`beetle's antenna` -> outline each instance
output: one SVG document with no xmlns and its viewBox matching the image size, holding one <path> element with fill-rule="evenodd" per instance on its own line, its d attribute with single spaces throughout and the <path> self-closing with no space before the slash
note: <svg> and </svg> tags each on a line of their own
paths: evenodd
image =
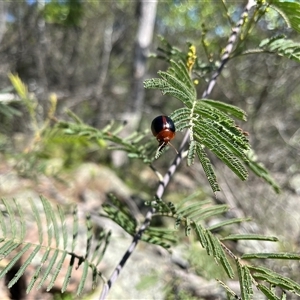
<svg viewBox="0 0 300 300">
<path fill-rule="evenodd" d="M 159 157 L 161 153 L 160 152 L 168 145 L 169 145 L 174 149 L 177 154 L 178 154 L 178 152 L 174 145 L 170 142 L 167 143 L 163 142 L 159 145 L 159 146 L 156 152 L 155 158 L 158 158 Z"/>
<path fill-rule="evenodd" d="M 170 142 L 169 141 L 167 145 L 169 145 L 174 149 L 177 154 L 179 154 L 177 150 L 174 145 Z"/>
</svg>

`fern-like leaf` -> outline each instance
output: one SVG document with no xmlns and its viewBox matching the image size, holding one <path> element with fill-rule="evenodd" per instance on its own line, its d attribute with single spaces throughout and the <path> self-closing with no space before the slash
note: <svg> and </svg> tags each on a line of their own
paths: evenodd
<svg viewBox="0 0 300 300">
<path fill-rule="evenodd" d="M 131 212 L 129 208 L 114 195 L 112 194 L 108 194 L 109 201 L 103 204 L 102 207 L 105 213 L 105 216 L 111 219 L 118 224 L 128 233 L 133 236 L 136 232 L 138 222 Z M 177 238 L 174 234 L 174 230 L 170 230 L 153 227 L 148 227 L 145 231 L 143 235 L 141 236 L 141 240 L 155 245 L 159 245 L 167 249 L 171 247 L 171 245 L 177 242 Z M 157 199 L 158 200 L 148 204 L 157 208 L 160 213 L 170 213 L 171 209 L 164 203 L 161 200 Z"/>
<path fill-rule="evenodd" d="M 61 207 L 59 206 L 57 206 L 60 219 L 60 222 L 61 226 L 60 227 L 62 232 L 63 244 L 63 249 L 65 250 L 67 248 L 68 240 L 68 235 L 67 231 L 65 215 Z"/>
<path fill-rule="evenodd" d="M 196 149 L 197 155 L 202 166 L 208 181 L 211 187 L 213 192 L 216 192 L 220 190 L 214 170 L 212 165 L 203 148 L 201 144 L 198 143 Z"/>
<path fill-rule="evenodd" d="M 190 143 L 188 151 L 187 159 L 187 163 L 189 167 L 190 166 L 194 164 L 195 154 L 196 156 L 197 142 L 193 140 Z"/>
<path fill-rule="evenodd" d="M 0 278 L 2 278 L 6 275 L 8 271 L 10 271 L 19 260 L 26 251 L 28 251 L 31 246 L 32 245 L 28 244 L 24 246 L 24 248 L 19 251 L 10 261 L 7 266 L 3 268 L 3 269 L 0 273 Z M 21 244 L 17 243 L 19 244 L 13 244 L 17 247 L 12 247 L 8 250 L 11 251 L 12 251 L 21 245 Z M 10 253 L 4 251 L 4 256 L 6 256 Z M 0 252 L 2 254 L 3 252 Z"/>
<path fill-rule="evenodd" d="M 36 269 L 30 281 L 26 290 L 26 293 L 29 293 L 32 289 L 37 280 L 38 279 L 41 272 L 42 268 L 46 262 L 49 256 L 51 250 L 49 247 L 45 252 L 41 260 L 40 264 Z"/>
<path fill-rule="evenodd" d="M 218 224 L 205 228 L 203 224 L 209 217 L 225 213 L 229 208 L 225 205 L 213 205 L 207 200 L 198 201 L 199 194 L 194 194 L 184 199 L 180 202 L 172 206 L 172 210 L 168 210 L 168 217 L 173 216 L 175 220 L 175 227 L 177 228 L 182 224 L 185 228 L 186 234 L 189 234 L 191 230 L 195 231 L 197 238 L 204 249 L 206 250 L 207 254 L 214 257 L 218 264 L 219 262 L 230 278 L 234 278 L 234 270 L 227 256 L 234 259 L 236 264 L 240 285 L 241 295 L 241 299 L 252 299 L 253 293 L 253 284 L 257 285 L 262 281 L 280 288 L 283 290 L 287 290 L 298 295 L 300 292 L 300 285 L 292 280 L 263 267 L 256 267 L 244 264 L 223 244 L 223 241 L 230 240 L 243 240 L 278 241 L 277 237 L 269 236 L 265 236 L 254 234 L 232 234 L 225 237 L 218 237 L 211 231 L 227 225 L 239 223 L 245 219 L 235 219 L 223 221 Z M 240 259 L 264 259 L 268 258 L 272 259 L 289 259 L 300 260 L 299 254 L 287 253 L 254 253 L 250 254 L 244 254 Z M 264 285 L 260 289 L 266 295 L 274 293 Z M 163 207 L 162 201 L 156 201 L 157 207 Z M 171 206 L 165 204 L 168 208 Z"/>
<path fill-rule="evenodd" d="M 99 233 L 99 236 L 97 240 L 98 241 L 95 249 L 94 254 L 92 258 L 92 262 L 95 260 L 93 259 L 97 259 L 95 265 L 97 267 L 102 260 L 102 259 L 106 251 L 107 247 L 109 244 L 111 235 L 111 231 L 110 231 L 106 233 L 103 231 Z M 100 252 L 100 248 L 103 244 L 104 243 L 103 249 Z"/>
<path fill-rule="evenodd" d="M 176 230 L 169 230 L 165 228 L 149 227 L 148 227 L 141 239 L 146 242 L 153 244 L 158 245 L 166 249 L 170 249 L 171 245 L 177 243 L 178 240 L 176 235 L 175 234 Z"/>
<path fill-rule="evenodd" d="M 10 229 L 12 240 L 14 240 L 16 238 L 17 234 L 17 223 L 19 222 L 15 222 L 14 213 L 13 209 L 9 202 L 5 199 L 2 199 L 2 201 L 4 205 L 7 210 L 8 215 L 9 217 Z"/>
<path fill-rule="evenodd" d="M 242 255 L 241 259 L 278 259 L 295 260 L 300 260 L 300 254 L 292 253 L 254 253 L 252 254 L 246 254 Z"/>
<path fill-rule="evenodd" d="M 236 264 L 239 278 L 241 294 L 243 300 L 250 300 L 252 299 L 253 291 L 252 286 L 251 275 L 249 269 L 245 266 L 241 265 L 239 261 L 238 260 Z"/>
<path fill-rule="evenodd" d="M 203 98 L 201 102 L 200 102 L 202 105 L 209 104 L 209 106 L 211 106 L 226 114 L 234 117 L 241 120 L 246 121 L 247 119 L 247 115 L 245 111 L 235 106 L 222 102 L 214 100 L 204 99 Z"/>
<path fill-rule="evenodd" d="M 293 40 L 287 39 L 281 36 L 277 36 L 279 37 L 275 37 L 268 39 L 263 40 L 260 44 L 259 47 L 264 50 L 275 53 L 281 56 L 283 56 L 289 59 L 296 60 L 294 61 L 300 62 L 300 43 L 294 42 Z M 299 8 L 299 12 L 300 14 L 300 10 Z M 299 24 L 300 26 L 300 21 Z"/>
<path fill-rule="evenodd" d="M 249 269 L 255 273 L 252 273 L 253 278 L 258 281 L 264 281 L 272 285 L 279 287 L 284 290 L 289 291 L 297 295 L 300 295 L 300 285 L 296 282 L 291 279 L 281 275 L 269 269 L 264 267 L 260 267 L 248 266 Z"/>
<path fill-rule="evenodd" d="M 144 81 L 144 87 L 150 89 L 160 89 L 163 94 L 167 94 L 172 96 L 178 99 L 184 104 L 189 107 L 191 107 L 193 102 L 196 97 L 196 91 L 193 83 L 190 78 L 186 76 L 187 71 L 183 71 L 182 68 L 187 69 L 182 63 L 177 63 L 174 61 L 170 61 L 171 67 L 167 72 L 161 71 L 157 73 L 163 78 L 161 79 L 159 78 L 151 79 Z M 183 74 L 182 78 L 179 76 Z"/>
<path fill-rule="evenodd" d="M 75 261 L 75 256 L 71 256 L 70 262 L 66 273 L 65 276 L 64 281 L 61 288 L 61 291 L 63 294 L 66 290 L 71 279 L 71 276 Z"/>
<path fill-rule="evenodd" d="M 246 164 L 253 173 L 264 180 L 271 185 L 274 190 L 276 193 L 280 193 L 280 187 L 273 178 L 265 167 L 260 163 L 256 161 L 256 158 L 253 151 L 252 150 L 247 153 L 248 158 L 248 162 L 246 162 Z"/>
<path fill-rule="evenodd" d="M 30 255 L 22 265 L 20 269 L 18 271 L 14 276 L 12 280 L 8 283 L 7 287 L 10 288 L 17 282 L 24 273 L 26 269 L 30 264 L 36 255 L 40 250 L 41 249 L 41 245 L 37 245 Z M 31 245 L 30 244 L 26 244 L 27 248 L 29 249 Z"/>
<path fill-rule="evenodd" d="M 196 90 L 186 67 L 181 60 L 177 63 L 171 60 L 170 62 L 171 66 L 167 72 L 158 72 L 161 78 L 148 79 L 144 83 L 145 88 L 149 88 L 160 89 L 164 94 L 168 94 L 180 100 L 185 106 L 174 111 L 170 116 L 173 120 L 178 131 L 186 129 L 190 130 L 191 141 L 188 153 L 188 165 L 194 164 L 195 155 L 197 154 L 214 193 L 219 190 L 215 174 L 212 166 L 204 151 L 203 146 L 209 149 L 213 152 L 238 176 L 243 180 L 247 179 L 248 173 L 243 164 L 249 160 L 245 153 L 250 147 L 246 134 L 237 126 L 231 116 L 237 117 L 242 120 L 246 120 L 246 113 L 242 110 L 234 106 L 217 101 L 205 99 L 196 100 Z"/>
<path fill-rule="evenodd" d="M 210 204 L 211 204 L 211 201 L 209 200 L 204 200 L 202 201 L 193 201 L 192 203 L 188 203 L 185 201 L 180 202 L 177 208 L 176 213 L 177 215 L 181 215 L 183 217 L 190 217 L 191 214 L 195 214 L 195 212 L 200 213 L 205 205 Z M 188 198 L 186 198 L 190 200 L 187 201 L 190 201 L 191 200 Z"/>
<path fill-rule="evenodd" d="M 192 219 L 196 222 L 199 222 L 207 219 L 213 216 L 219 215 L 224 213 L 228 211 L 228 209 L 229 209 L 227 205 L 216 205 L 202 209 L 200 214 L 196 212 L 195 214 L 195 212 L 189 216 Z"/>
<path fill-rule="evenodd" d="M 194 228 L 196 233 L 203 248 L 206 249 L 208 255 L 212 255 L 219 261 L 220 261 L 229 278 L 233 278 L 234 276 L 234 272 L 232 267 L 221 245 L 219 240 L 209 231 L 203 228 L 201 224 L 194 223 L 193 228 Z"/>
<path fill-rule="evenodd" d="M 230 264 L 222 247 L 219 240 L 209 231 L 207 231 L 209 239 L 210 239 L 213 249 L 213 256 L 220 261 L 229 278 L 234 278 L 234 273 L 233 269 Z"/>
<path fill-rule="evenodd" d="M 215 259 L 221 263 L 224 269 L 230 278 L 234 278 L 234 272 L 219 240 L 208 230 L 204 228 L 199 222 L 204 220 L 212 216 L 217 215 L 223 213 L 229 209 L 226 205 L 212 205 L 206 206 L 211 203 L 207 200 L 199 201 L 193 201 L 197 195 L 193 195 L 193 197 L 189 197 L 185 199 L 177 205 L 175 213 L 177 217 L 179 222 L 184 219 L 186 228 L 192 228 L 194 229 L 203 248 L 206 249 L 208 255 L 212 255 Z"/>
<path fill-rule="evenodd" d="M 50 283 L 47 288 L 46 291 L 50 291 L 53 287 L 59 274 L 60 273 L 64 262 L 68 254 L 67 252 L 63 252 L 61 255 L 61 257 L 56 266 L 51 279 Z"/>
<path fill-rule="evenodd" d="M 113 122 L 101 130 L 92 127 L 85 124 L 80 120 L 79 122 L 76 117 L 74 122 L 59 122 L 56 127 L 52 132 L 51 139 L 60 137 L 64 139 L 72 137 L 77 140 L 83 138 L 87 141 L 94 142 L 101 147 L 106 146 L 111 150 L 120 150 L 126 152 L 130 158 L 134 158 L 139 159 L 148 164 L 154 159 L 153 154 L 155 151 L 156 147 L 153 140 L 145 142 L 146 137 L 148 136 L 149 130 L 142 132 L 135 132 L 124 138 L 120 138 L 119 133 L 124 129 L 124 124 L 116 125 Z"/>
<path fill-rule="evenodd" d="M 15 265 L 17 262 L 21 262 L 21 266 L 8 284 L 9 289 L 15 284 L 26 271 L 33 261 L 39 260 L 39 264 L 29 281 L 27 288 L 27 294 L 31 291 L 35 284 L 37 289 L 41 288 L 47 284 L 46 290 L 50 291 L 57 282 L 58 277 L 61 273 L 65 261 L 69 258 L 69 264 L 64 281 L 61 289 L 63 293 L 66 290 L 71 278 L 73 268 L 76 258 L 78 261 L 78 266 L 83 263 L 83 271 L 81 280 L 78 287 L 78 293 L 82 291 L 85 284 L 87 273 L 92 269 L 93 281 L 94 286 L 101 274 L 97 269 L 97 266 L 102 258 L 106 249 L 110 234 L 102 233 L 102 239 L 97 241 L 96 247 L 93 247 L 95 238 L 93 234 L 92 226 L 89 215 L 86 217 L 87 221 L 86 228 L 86 250 L 84 256 L 74 253 L 77 237 L 78 239 L 78 225 L 77 210 L 75 209 L 73 215 L 73 233 L 69 234 L 66 222 L 66 214 L 59 208 L 54 210 L 47 198 L 41 197 L 40 200 L 42 204 L 38 209 L 37 203 L 30 200 L 33 218 L 36 224 L 38 238 L 37 242 L 26 241 L 26 233 L 27 225 L 25 221 L 24 211 L 18 201 L 2 200 L 3 208 L 0 212 L 0 221 L 1 225 L 0 240 L 0 254 L 2 259 L 10 255 L 10 260 L 8 264 L 1 269 L 0 278 L 4 277 Z M 71 234 L 72 242 L 69 249 L 68 239 Z M 93 264 L 94 259 L 97 263 L 97 265 Z M 47 238 L 43 238 L 46 233 Z M 42 222 L 43 218 L 47 221 Z"/>
<path fill-rule="evenodd" d="M 255 240 L 268 241 L 277 242 L 278 240 L 278 238 L 273 236 L 266 236 L 255 234 L 232 234 L 226 237 L 222 238 L 222 240 Z"/>
<path fill-rule="evenodd" d="M 43 271 L 43 276 L 40 281 L 38 285 L 37 284 L 37 289 L 40 289 L 43 285 L 50 274 L 53 267 L 59 254 L 59 250 L 57 249 L 56 249 L 51 253 L 50 251 L 50 255 L 51 254 L 49 259 L 48 264 L 44 272 Z"/>
<path fill-rule="evenodd" d="M 31 199 L 29 199 L 29 200 L 31 207 L 35 220 L 36 225 L 37 225 L 39 241 L 39 244 L 42 245 L 44 240 L 43 230 L 42 225 L 41 216 L 37 208 L 35 201 L 34 201 Z"/>
<path fill-rule="evenodd" d="M 249 221 L 252 219 L 250 218 L 235 218 L 231 219 L 225 220 L 216 224 L 212 225 L 206 228 L 211 231 L 212 231 L 228 225 L 244 222 Z"/>
<path fill-rule="evenodd" d="M 218 279 L 216 279 L 223 288 L 227 291 L 227 295 L 228 299 L 234 299 L 243 300 L 238 296 L 237 296 L 235 292 L 229 288 L 226 284 Z M 231 296 L 233 297 L 230 297 Z"/>
<path fill-rule="evenodd" d="M 89 264 L 88 261 L 84 261 L 83 264 L 83 269 L 81 279 L 77 289 L 77 292 L 76 293 L 78 297 L 82 292 L 87 278 L 89 268 Z"/>
<path fill-rule="evenodd" d="M 299 19 L 300 11 L 300 5 L 299 1 L 278 0 L 273 0 L 275 1 L 270 1 L 271 5 L 270 6 L 272 7 L 281 14 L 281 15 L 287 22 L 292 28 L 298 32 L 300 32 L 300 17 Z"/>
<path fill-rule="evenodd" d="M 207 124 L 203 123 L 201 127 L 195 129 L 194 136 L 196 140 L 207 147 L 234 172 L 240 179 L 245 180 L 247 179 L 248 175 L 247 171 L 239 159 L 235 157 L 233 153 L 231 153 L 230 149 L 225 146 L 224 144 L 220 144 L 220 140 L 224 140 L 220 135 L 214 136 L 212 134 L 217 131 L 209 125 L 209 130 L 207 133 L 205 129 Z"/>
<path fill-rule="evenodd" d="M 264 293 L 267 297 L 267 299 L 272 300 L 281 300 L 281 298 L 277 297 L 273 291 L 267 287 L 261 284 L 259 284 L 258 283 L 257 288 Z"/>
<path fill-rule="evenodd" d="M 135 232 L 137 227 L 137 221 L 135 217 L 134 217 L 128 207 L 122 202 L 114 195 L 110 193 L 108 196 L 108 201 L 102 205 L 102 208 L 106 214 L 107 217 L 111 219 L 121 227 L 128 233 L 133 236 Z"/>
</svg>

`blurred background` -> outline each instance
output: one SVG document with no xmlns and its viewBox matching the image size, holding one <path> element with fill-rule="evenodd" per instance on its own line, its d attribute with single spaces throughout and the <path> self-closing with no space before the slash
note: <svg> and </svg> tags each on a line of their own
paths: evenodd
<svg viewBox="0 0 300 300">
<path fill-rule="evenodd" d="M 175 46 L 187 52 L 187 41 L 195 45 L 200 63 L 218 61 L 227 42 L 233 23 L 238 21 L 246 1 L 229 1 L 226 5 L 221 1 L 83 1 L 77 0 L 55 1 L 29 1 L 0 1 L 0 148 L 1 196 L 10 197 L 14 196 L 23 197 L 25 192 L 31 196 L 42 193 L 60 203 L 67 201 L 84 201 L 87 210 L 97 204 L 98 198 L 103 199 L 106 191 L 119 188 L 110 186 L 114 179 L 100 186 L 97 177 L 90 179 L 90 169 L 96 167 L 122 180 L 127 195 L 138 194 L 137 198 L 145 200 L 153 195 L 156 187 L 156 180 L 149 169 L 141 172 L 141 164 L 130 165 L 126 160 L 115 158 L 104 148 L 100 151 L 87 144 L 50 141 L 36 157 L 26 156 L 26 164 L 22 160 L 27 153 L 34 131 L 31 118 L 25 106 L 18 100 L 8 76 L 9 73 L 18 74 L 37 103 L 37 122 L 45 121 L 49 107 L 49 97 L 55 93 L 57 100 L 56 119 L 67 119 L 66 110 L 71 110 L 89 125 L 101 128 L 113 120 L 120 122 L 127 121 L 124 136 L 134 130 L 148 129 L 153 118 L 160 114 L 169 114 L 181 104 L 155 90 L 143 90 L 143 79 L 155 77 L 158 70 L 167 68 L 167 62 L 148 56 L 160 46 L 159 34 Z M 218 201 L 229 204 L 232 208 L 233 215 L 242 217 L 249 216 L 256 222 L 244 229 L 263 234 L 274 234 L 282 240 L 277 246 L 279 251 L 300 252 L 300 102 L 299 63 L 271 54 L 242 55 L 230 60 L 223 71 L 210 98 L 239 106 L 248 113 L 248 122 L 239 125 L 250 134 L 249 138 L 258 160 L 264 164 L 281 187 L 281 193 L 277 194 L 263 181 L 252 174 L 247 182 L 241 182 L 221 163 L 211 155 L 222 189 Z M 270 9 L 247 38 L 244 49 L 256 49 L 262 39 L 278 34 L 285 34 L 296 42 L 300 34 L 288 28 L 276 11 Z M 183 164 L 170 186 L 168 195 L 170 199 L 199 190 L 209 195 L 210 189 L 199 165 L 188 168 Z M 294 279 L 299 281 L 300 268 L 299 263 L 275 265 Z M 171 150 L 156 163 L 163 171 L 175 157 Z M 211 73 L 207 73 L 197 86 L 198 95 L 203 93 Z M 265 246 L 250 245 L 253 251 L 266 250 Z M 179 132 L 174 143 L 178 148 L 182 136 Z M 154 139 L 149 132 L 149 139 Z"/>
</svg>

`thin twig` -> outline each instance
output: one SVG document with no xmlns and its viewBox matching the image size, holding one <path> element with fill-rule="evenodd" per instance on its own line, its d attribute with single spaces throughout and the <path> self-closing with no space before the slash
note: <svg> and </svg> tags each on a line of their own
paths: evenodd
<svg viewBox="0 0 300 300">
<path fill-rule="evenodd" d="M 244 23 L 244 20 L 252 6 L 256 5 L 255 4 L 254 0 L 248 0 L 248 2 L 243 12 L 239 21 L 237 22 L 236 27 L 233 28 L 226 47 L 225 46 L 224 52 L 221 58 L 221 62 L 219 67 L 216 72 L 212 75 L 211 79 L 208 84 L 208 86 L 204 93 L 203 92 L 202 98 L 206 98 L 209 94 L 210 95 L 216 83 L 216 81 L 226 63 L 227 63 L 230 57 L 230 55 L 233 49 L 234 43 L 236 42 L 238 35 L 240 32 L 241 28 Z"/>
<path fill-rule="evenodd" d="M 133 252 L 139 241 L 142 235 L 149 225 L 151 221 L 153 214 L 157 211 L 152 207 L 147 213 L 144 221 L 140 228 L 133 238 L 133 240 L 131 244 L 115 269 L 107 283 L 104 286 L 101 294 L 99 299 L 101 300 L 105 299 L 111 287 L 118 277 L 120 273 L 126 262 Z M 214 87 L 217 79 L 221 72 L 225 64 L 228 62 L 231 51 L 232 53 L 233 46 L 237 39 L 239 33 L 244 21 L 245 16 L 247 15 L 252 6 L 256 5 L 255 4 L 254 0 L 248 0 L 248 2 L 241 17 L 236 26 L 232 30 L 232 32 L 229 38 L 227 46 L 225 47 L 223 56 L 221 58 L 221 63 L 218 69 L 212 76 L 207 88 L 201 97 L 204 98 L 210 94 Z M 177 168 L 180 164 L 182 160 L 182 154 L 188 141 L 190 135 L 189 132 L 186 132 L 181 144 L 179 151 L 175 159 L 169 168 L 162 181 L 160 181 L 155 196 L 161 199 L 172 176 L 175 172 Z"/>
</svg>

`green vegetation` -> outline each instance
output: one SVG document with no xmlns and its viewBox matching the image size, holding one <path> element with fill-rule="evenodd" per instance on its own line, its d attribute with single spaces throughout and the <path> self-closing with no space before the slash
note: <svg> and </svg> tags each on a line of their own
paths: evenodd
<svg viewBox="0 0 300 300">
<path fill-rule="evenodd" d="M 137 32 L 135 44 L 132 36 L 143 24 L 143 8 L 148 13 L 142 1 L 136 11 L 136 21 L 128 1 L 120 1 L 104 4 L 75 1 L 9 4 L 13 15 L 29 25 L 23 33 L 33 46 L 20 35 L 15 47 L 23 43 L 28 54 L 6 72 L 2 95 L 15 91 L 13 100 L 0 102 L 0 117 L 3 122 L 0 138 L 0 150 L 4 168 L 9 168 L 16 178 L 29 180 L 32 190 L 51 181 L 50 192 L 34 200 L 28 196 L 3 193 L 0 215 L 0 251 L 2 263 L 0 273 L 12 295 L 23 292 L 16 287 L 23 277 L 26 281 L 25 293 L 33 293 L 36 288 L 54 292 L 54 300 L 88 296 L 95 288 L 101 299 L 106 298 L 119 275 L 132 265 L 134 271 L 141 269 L 144 273 L 136 284 L 126 288 L 139 291 L 160 287 L 166 299 L 196 299 L 216 296 L 231 299 L 296 299 L 300 294 L 300 278 L 293 265 L 289 271 L 285 266 L 299 261 L 296 234 L 292 234 L 298 216 L 293 203 L 282 202 L 298 194 L 299 155 L 292 155 L 299 151 L 299 93 L 297 69 L 300 61 L 299 22 L 300 5 L 298 1 L 248 1 L 244 8 L 239 2 L 163 2 L 157 4 L 157 32 L 162 33 L 156 53 L 151 55 L 149 72 L 139 77 L 139 71 L 146 68 L 147 49 L 139 49 L 140 36 Z M 143 241 L 168 253 L 180 249 L 182 261 L 167 266 L 166 277 L 158 270 L 155 259 L 149 259 L 156 269 L 147 272 L 147 266 L 133 259 L 133 255 Z M 179 153 L 169 151 L 169 144 L 159 148 L 148 126 L 157 114 L 170 116 L 176 127 L 175 147 Z M 193 282 L 189 274 L 207 281 L 213 280 L 220 289 L 204 295 L 194 288 L 184 286 L 185 281 Z M 114 263 L 112 275 L 106 279 L 106 260 L 122 243 L 123 235 L 130 236 L 132 241 Z M 86 162 L 105 167 L 112 172 L 98 179 L 96 169 L 89 168 L 87 175 L 77 171 Z M 36 35 L 31 37 L 29 12 L 35 11 Z M 63 191 L 68 188 L 76 190 L 76 197 L 68 202 Z M 275 245 L 286 233 L 289 247 Z M 86 187 L 86 176 L 95 180 L 96 189 Z M 12 59 L 14 53 L 3 46 L 0 51 Z M 12 21 L 7 36 L 16 29 L 16 21 Z M 117 163 L 113 157 L 121 153 L 125 155 Z M 276 145 L 284 142 L 286 148 L 279 151 Z M 232 287 L 231 281 L 238 283 L 239 289 Z M 147 250 L 142 247 L 142 253 L 147 257 Z M 97 23 L 100 15 L 104 22 Z"/>
</svg>

